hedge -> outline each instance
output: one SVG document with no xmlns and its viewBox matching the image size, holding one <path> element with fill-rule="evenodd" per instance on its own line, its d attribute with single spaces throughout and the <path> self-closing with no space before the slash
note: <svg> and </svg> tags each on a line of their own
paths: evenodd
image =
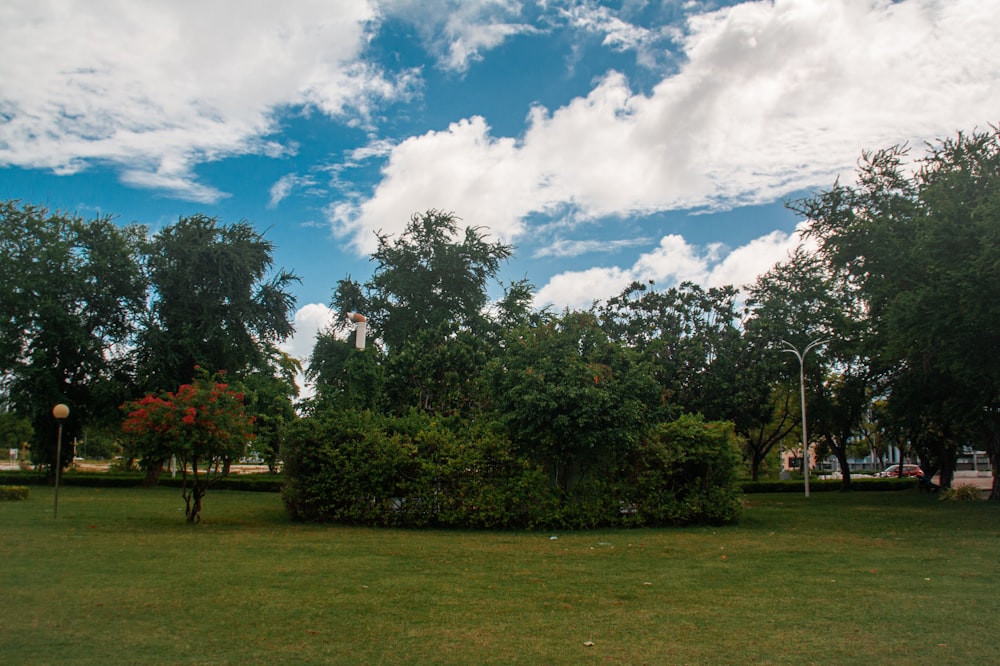
<svg viewBox="0 0 1000 666">
<path fill-rule="evenodd" d="M 111 488 L 134 487 L 142 485 L 145 473 L 131 472 L 71 472 L 60 475 L 60 485 L 71 486 Z M 282 475 L 266 474 L 230 474 L 213 484 L 211 489 L 265 492 L 280 492 L 284 480 Z M 18 471 L 14 472 L 0 472 L 0 484 L 39 485 L 46 485 L 50 482 L 45 475 L 34 471 Z M 171 477 L 167 472 L 159 477 L 158 485 L 168 487 L 182 487 L 182 476 Z"/>
<path fill-rule="evenodd" d="M 553 485 L 551 472 L 529 457 L 519 454 L 498 426 L 487 422 L 471 423 L 414 413 L 404 417 L 390 417 L 367 412 L 342 411 L 319 414 L 297 421 L 289 430 L 282 453 L 286 483 L 283 489 L 284 504 L 293 520 L 382 526 L 547 529 L 577 529 L 603 527 L 678 525 L 698 523 L 722 524 L 736 520 L 743 505 L 735 476 L 739 458 L 729 424 L 706 423 L 697 417 L 684 417 L 671 424 L 664 424 L 614 465 L 592 470 L 565 492 Z"/>
<path fill-rule="evenodd" d="M 909 478 L 877 478 L 865 476 L 851 478 L 851 489 L 857 491 L 894 491 L 912 489 L 917 486 L 917 481 Z M 764 493 L 800 493 L 804 491 L 804 480 L 761 481 L 745 481 L 741 483 L 742 492 L 747 494 Z M 818 479 L 810 481 L 810 492 L 829 492 L 842 490 L 842 482 L 838 479 Z"/>
<path fill-rule="evenodd" d="M 26 486 L 4 485 L 0 485 L 0 501 L 22 501 L 28 499 L 29 495 L 29 488 Z"/>
</svg>

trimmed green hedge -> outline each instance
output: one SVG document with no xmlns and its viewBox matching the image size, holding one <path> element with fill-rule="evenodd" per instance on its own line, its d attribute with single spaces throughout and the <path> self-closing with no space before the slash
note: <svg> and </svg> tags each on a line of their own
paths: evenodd
<svg viewBox="0 0 1000 666">
<path fill-rule="evenodd" d="M 29 488 L 26 486 L 4 485 L 0 485 L 0 501 L 22 501 L 28 499 L 29 495 Z"/>
<path fill-rule="evenodd" d="M 876 478 L 864 476 L 851 478 L 851 489 L 857 491 L 896 491 L 916 488 L 917 483 L 914 479 L 906 478 Z M 743 492 L 747 494 L 762 493 L 801 493 L 804 489 L 804 483 L 802 479 L 796 480 L 772 481 L 745 481 L 741 484 Z M 810 481 L 810 492 L 821 492 L 840 491 L 842 487 L 841 481 L 837 479 L 817 479 Z"/>
<path fill-rule="evenodd" d="M 144 473 L 132 472 L 71 472 L 63 473 L 60 478 L 61 485 L 106 488 L 135 487 L 141 485 L 145 477 Z M 211 489 L 264 492 L 280 492 L 284 476 L 271 474 L 230 474 L 213 484 Z M 39 485 L 46 485 L 48 481 L 45 475 L 32 471 L 19 471 L 15 472 L 0 472 L 0 484 Z M 182 476 L 172 477 L 166 472 L 160 475 L 158 485 L 179 488 L 182 484 Z"/>
<path fill-rule="evenodd" d="M 545 529 L 580 529 L 601 527 L 718 524 L 735 521 L 742 508 L 742 496 L 735 478 L 739 457 L 729 424 L 706 423 L 697 417 L 685 417 L 663 426 L 611 467 L 592 470 L 564 494 L 552 481 L 552 475 L 529 457 L 516 454 L 512 443 L 490 423 L 471 424 L 414 413 L 400 418 L 364 412 L 345 411 L 324 413 L 297 421 L 289 430 L 282 453 L 287 481 L 282 494 L 287 509 L 294 520 L 382 526 Z"/>
</svg>

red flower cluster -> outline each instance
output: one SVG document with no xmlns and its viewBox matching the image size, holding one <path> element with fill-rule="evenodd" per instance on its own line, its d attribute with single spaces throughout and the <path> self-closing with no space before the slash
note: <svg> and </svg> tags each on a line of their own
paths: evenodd
<svg viewBox="0 0 1000 666">
<path fill-rule="evenodd" d="M 228 384 L 204 380 L 181 386 L 176 392 L 167 393 L 163 396 L 149 395 L 122 407 L 128 413 L 123 422 L 123 430 L 131 439 L 141 454 L 156 457 L 175 454 L 181 459 L 205 459 L 239 454 L 242 447 L 252 438 L 253 417 L 246 414 L 243 403 L 243 394 L 230 388 Z"/>
</svg>

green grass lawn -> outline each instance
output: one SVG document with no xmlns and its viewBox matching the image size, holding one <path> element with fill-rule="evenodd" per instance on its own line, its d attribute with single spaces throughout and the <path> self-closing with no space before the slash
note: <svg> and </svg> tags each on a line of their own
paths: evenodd
<svg viewBox="0 0 1000 666">
<path fill-rule="evenodd" d="M 27 502 L 0 502 L 0 664 L 476 664 L 480 663 L 755 664 L 996 664 L 1000 646 L 1000 504 L 945 502 L 914 492 L 750 496 L 742 522 L 733 527 L 560 533 L 404 531 L 290 524 L 276 494 L 209 492 L 200 526 L 186 525 L 178 489 L 96 489 L 68 486 L 60 490 L 58 519 L 52 519 L 53 490 L 34 486 Z"/>
</svg>

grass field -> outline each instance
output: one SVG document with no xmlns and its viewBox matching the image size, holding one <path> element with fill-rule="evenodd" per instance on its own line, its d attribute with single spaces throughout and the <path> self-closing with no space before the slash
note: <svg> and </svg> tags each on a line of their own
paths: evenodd
<svg viewBox="0 0 1000 666">
<path fill-rule="evenodd" d="M 290 524 L 276 494 L 209 492 L 200 526 L 184 524 L 183 504 L 176 489 L 94 489 L 69 486 L 60 490 L 58 519 L 52 519 L 52 489 L 33 487 L 27 502 L 0 502 L 0 664 L 608 664 L 997 664 L 1000 641 L 1000 504 L 943 502 L 914 492 L 750 496 L 743 519 L 733 527 L 563 533 L 402 531 Z"/>
</svg>

